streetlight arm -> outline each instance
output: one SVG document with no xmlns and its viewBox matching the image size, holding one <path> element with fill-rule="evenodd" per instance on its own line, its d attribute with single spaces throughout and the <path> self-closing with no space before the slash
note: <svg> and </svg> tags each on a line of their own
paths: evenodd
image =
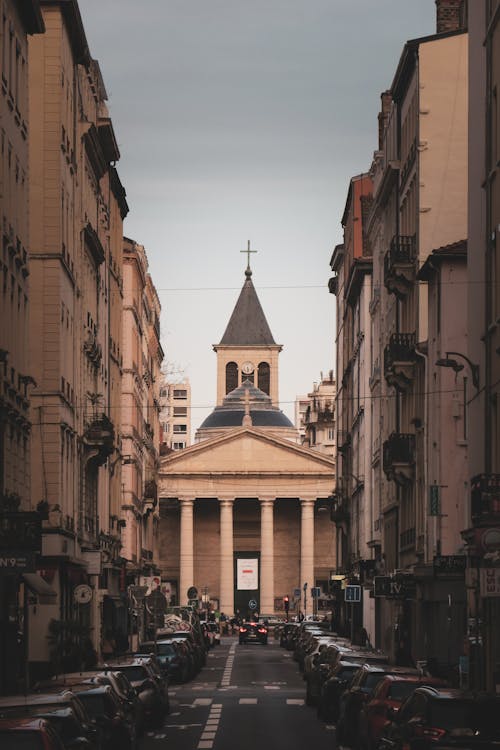
<svg viewBox="0 0 500 750">
<path fill-rule="evenodd" d="M 472 381 L 475 388 L 479 390 L 479 365 L 475 364 L 465 355 L 458 352 L 449 351 L 445 353 L 447 358 L 451 355 L 459 357 L 466 361 L 470 368 L 472 376 Z"/>
</svg>

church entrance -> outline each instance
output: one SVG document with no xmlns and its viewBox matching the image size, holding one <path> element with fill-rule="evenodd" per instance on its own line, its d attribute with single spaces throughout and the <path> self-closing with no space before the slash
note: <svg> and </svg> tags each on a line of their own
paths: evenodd
<svg viewBox="0 0 500 750">
<path fill-rule="evenodd" d="M 260 613 L 260 591 L 259 587 L 260 565 L 260 553 L 255 551 L 247 552 L 239 551 L 234 554 L 234 579 L 235 583 L 234 596 L 234 614 L 244 620 L 250 618 L 252 614 L 256 614 Z"/>
</svg>

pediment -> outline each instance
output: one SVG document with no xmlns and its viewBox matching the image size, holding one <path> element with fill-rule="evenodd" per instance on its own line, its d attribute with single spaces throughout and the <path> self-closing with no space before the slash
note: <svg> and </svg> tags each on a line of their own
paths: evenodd
<svg viewBox="0 0 500 750">
<path fill-rule="evenodd" d="M 261 474 L 284 474 L 302 476 L 331 477 L 335 469 L 335 460 L 310 449 L 299 446 L 290 441 L 275 437 L 264 431 L 256 428 L 242 428 L 237 430 L 232 430 L 226 435 L 202 442 L 161 459 L 160 476 L 184 474 Z"/>
</svg>

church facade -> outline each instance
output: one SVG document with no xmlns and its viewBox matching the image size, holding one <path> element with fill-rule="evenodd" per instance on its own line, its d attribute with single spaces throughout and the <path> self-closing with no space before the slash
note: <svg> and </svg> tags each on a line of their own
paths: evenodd
<svg viewBox="0 0 500 750">
<path fill-rule="evenodd" d="M 326 593 L 331 570 L 335 568 L 335 537 L 326 502 L 335 484 L 335 463 L 333 459 L 298 445 L 296 428 L 279 408 L 278 361 L 282 346 L 275 343 L 253 284 L 251 269 L 247 267 L 244 284 L 222 339 L 214 348 L 217 355 L 217 406 L 197 430 L 194 445 L 180 452 L 162 457 L 159 480 L 160 514 L 160 560 L 162 576 L 176 603 L 186 604 L 194 586 L 198 596 L 229 616 L 239 612 L 243 617 L 253 611 L 268 615 L 282 612 L 284 596 L 290 596 L 291 610 L 311 612 L 317 607 L 310 590 L 319 588 Z"/>
</svg>

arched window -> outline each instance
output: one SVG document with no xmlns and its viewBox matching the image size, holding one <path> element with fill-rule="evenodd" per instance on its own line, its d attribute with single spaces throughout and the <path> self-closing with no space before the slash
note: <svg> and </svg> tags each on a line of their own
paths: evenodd
<svg viewBox="0 0 500 750">
<path fill-rule="evenodd" d="M 258 388 L 268 395 L 270 395 L 270 365 L 266 362 L 261 362 L 258 367 Z"/>
<path fill-rule="evenodd" d="M 233 362 L 229 362 L 226 366 L 226 394 L 230 392 L 238 387 L 238 367 L 237 363 Z"/>
</svg>

